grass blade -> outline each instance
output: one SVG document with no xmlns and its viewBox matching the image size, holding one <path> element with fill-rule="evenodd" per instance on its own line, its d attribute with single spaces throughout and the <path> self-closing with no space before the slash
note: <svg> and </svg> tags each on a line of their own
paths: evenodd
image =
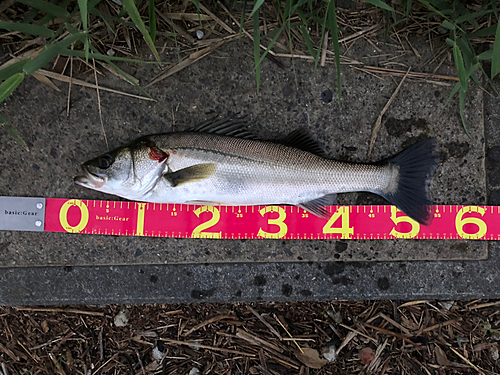
<svg viewBox="0 0 500 375">
<path fill-rule="evenodd" d="M 27 5 L 31 6 L 55 17 L 68 18 L 71 16 L 64 8 L 48 2 L 41 0 L 17 0 L 20 2 Z"/>
<path fill-rule="evenodd" d="M 299 26 L 301 31 L 304 38 L 304 40 L 311 56 L 315 56 L 316 54 L 314 47 L 307 30 L 307 22 L 303 13 L 300 9 L 297 9 L 297 13 L 302 21 L 302 25 Z"/>
<path fill-rule="evenodd" d="M 121 57 L 115 56 L 110 56 L 106 55 L 96 52 L 89 52 L 89 58 L 94 58 L 100 60 L 109 61 L 107 60 L 114 61 L 118 61 L 134 63 L 143 64 L 159 64 L 155 61 L 146 61 L 135 59 Z M 64 56 L 84 57 L 85 55 L 84 51 L 67 49 L 60 54 Z M 0 75 L 2 72 L 0 70 Z"/>
<path fill-rule="evenodd" d="M 277 30 L 275 30 L 275 34 L 273 38 L 266 49 L 261 56 L 258 63 L 260 65 L 268 53 L 271 48 L 272 48 L 279 37 L 288 24 L 285 21 L 282 26 Z M 291 6 L 291 1 L 287 1 L 286 5 L 285 6 L 284 19 L 286 20 L 289 16 L 293 14 L 297 8 L 302 6 L 303 5 L 308 1 L 306 0 L 298 0 L 300 1 L 293 6 Z"/>
<path fill-rule="evenodd" d="M 19 61 L 8 66 L 0 70 L 0 82 L 5 80 L 13 75 L 17 73 L 22 73 L 23 71 L 24 65 L 29 61 L 28 59 L 24 59 L 24 60 Z"/>
<path fill-rule="evenodd" d="M 260 56 L 260 37 L 259 20 L 260 22 L 259 15 L 258 11 L 253 14 L 253 28 L 254 50 L 254 56 L 256 76 L 257 92 L 259 91 L 260 81 L 260 63 L 261 65 Z"/>
<path fill-rule="evenodd" d="M 25 34 L 40 36 L 51 38 L 55 35 L 53 31 L 47 28 L 40 26 L 24 23 L 17 23 L 4 21 L 0 21 L 0 29 L 3 29 L 11 31 L 17 31 L 21 32 Z"/>
<path fill-rule="evenodd" d="M 458 45 L 453 46 L 453 52 L 456 66 L 458 75 L 460 82 L 462 91 L 466 92 L 468 87 L 468 77 L 465 68 L 461 50 L 460 49 Z"/>
<path fill-rule="evenodd" d="M 478 55 L 477 57 L 479 61 L 490 60 L 493 58 L 493 50 L 488 50 Z"/>
<path fill-rule="evenodd" d="M 456 29 L 456 25 L 453 23 L 447 20 L 444 20 L 442 24 L 442 28 L 443 27 L 449 30 L 454 30 Z"/>
<path fill-rule="evenodd" d="M 0 115 L 0 124 L 8 134 L 14 138 L 16 142 L 17 142 L 25 149 L 29 152 L 29 148 L 26 143 L 15 129 L 13 129 L 4 116 Z"/>
<path fill-rule="evenodd" d="M 459 109 L 462 122 L 464 129 L 467 135 L 470 137 L 470 135 L 467 128 L 465 120 L 464 111 L 465 104 L 466 92 L 462 90 L 460 90 L 460 92 L 459 99 L 460 97 L 459 104 Z"/>
<path fill-rule="evenodd" d="M 264 1 L 265 0 L 257 0 L 254 5 L 254 6 L 250 15 L 250 17 L 253 17 L 254 15 L 260 8 L 263 5 Z"/>
<path fill-rule="evenodd" d="M 450 94 L 445 104 L 445 106 L 447 106 L 455 94 L 460 90 L 461 86 L 460 82 L 457 82 Z"/>
<path fill-rule="evenodd" d="M 156 21 L 155 4 L 155 0 L 149 0 L 148 8 L 149 12 L 149 17 L 150 35 L 152 40 L 155 41 L 156 37 Z"/>
<path fill-rule="evenodd" d="M 327 18 L 328 28 L 330 29 L 335 56 L 337 71 L 337 78 L 338 94 L 339 106 L 341 103 L 341 82 L 340 51 L 338 39 L 338 29 L 336 15 L 335 2 L 334 0 L 330 0 L 327 7 Z"/>
<path fill-rule="evenodd" d="M 405 10 L 405 15 L 408 16 L 411 10 L 413 5 L 413 1 L 411 0 L 403 0 L 402 3 Z"/>
<path fill-rule="evenodd" d="M 201 11 L 199 1 L 200 0 L 192 0 L 192 3 L 196 6 L 197 10 L 197 11 L 200 15 Z"/>
<path fill-rule="evenodd" d="M 240 23 L 240 28 L 239 33 L 241 36 L 243 28 L 243 27 L 245 20 L 245 15 L 247 3 L 247 0 L 244 0 L 241 16 Z"/>
<path fill-rule="evenodd" d="M 381 0 L 364 0 L 364 2 L 368 3 L 387 11 L 395 12 L 394 8 L 393 8 Z"/>
<path fill-rule="evenodd" d="M 492 80 L 500 71 L 500 21 L 497 26 L 494 45 L 492 55 L 492 61 L 491 76 Z"/>
<path fill-rule="evenodd" d="M 106 55 L 102 55 L 92 46 L 90 46 L 92 49 L 94 55 L 99 55 L 103 56 L 101 59 L 105 61 L 111 66 L 128 81 L 141 91 L 144 94 L 148 97 L 152 99 L 151 95 L 147 92 L 139 85 L 130 78 L 130 76 L 113 63 L 110 61 L 117 58 L 115 58 Z M 147 63 L 140 60 L 135 60 L 136 62 L 143 63 Z M 68 51 L 74 52 L 78 52 L 79 51 L 67 50 Z M 146 62 L 149 63 L 157 63 L 155 62 Z"/>
<path fill-rule="evenodd" d="M 78 33 L 70 36 L 53 45 L 46 46 L 44 50 L 38 54 L 35 58 L 29 60 L 24 67 L 23 70 L 25 74 L 31 74 L 42 68 L 44 66 L 59 55 L 63 53 L 69 46 L 78 40 L 80 40 L 84 34 Z"/>
<path fill-rule="evenodd" d="M 481 29 L 470 34 L 469 33 L 469 38 L 471 39 L 476 38 L 480 38 L 490 36 L 496 35 L 495 34 L 497 27 L 497 25 L 492 25 L 492 26 Z"/>
<path fill-rule="evenodd" d="M 122 4 L 130 16 L 135 25 L 139 29 L 154 55 L 158 62 L 161 63 L 160 57 L 157 51 L 153 41 L 143 21 L 142 20 L 138 10 L 133 0 L 122 0 Z"/>
<path fill-rule="evenodd" d="M 24 74 L 22 73 L 15 73 L 10 77 L 3 82 L 0 86 L 0 103 L 2 103 L 19 85 L 23 80 L 24 78 Z"/>
<path fill-rule="evenodd" d="M 82 24 L 85 35 L 84 47 L 85 55 L 86 62 L 88 63 L 89 55 L 89 49 L 88 28 L 88 0 L 78 0 L 78 3 L 80 10 L 82 20 Z"/>
<path fill-rule="evenodd" d="M 468 13 L 462 16 L 455 19 L 454 22 L 458 24 L 459 23 L 468 22 L 472 24 L 473 22 L 474 21 L 487 14 L 493 13 L 493 10 L 485 10 L 481 11 L 472 13 Z"/>
</svg>

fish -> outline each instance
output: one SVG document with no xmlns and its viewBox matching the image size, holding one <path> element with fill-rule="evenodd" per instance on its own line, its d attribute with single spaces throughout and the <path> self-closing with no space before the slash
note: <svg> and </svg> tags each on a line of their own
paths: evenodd
<svg viewBox="0 0 500 375">
<path fill-rule="evenodd" d="M 257 139 L 244 125 L 244 118 L 236 118 L 208 121 L 184 132 L 174 132 L 144 136 L 86 162 L 81 165 L 81 174 L 74 178 L 75 183 L 84 187 L 136 201 L 156 203 L 197 204 L 235 206 L 270 205 L 280 204 L 297 206 L 323 219 L 328 219 L 331 215 L 325 207 L 333 204 L 338 193 L 355 192 L 369 192 L 380 195 L 411 218 L 424 225 L 430 225 L 433 218 L 430 183 L 440 161 L 436 139 L 430 138 L 419 142 L 386 161 L 373 164 L 360 164 L 340 162 L 327 157 L 317 142 L 303 129 L 298 129 L 280 141 L 269 141 Z"/>
</svg>

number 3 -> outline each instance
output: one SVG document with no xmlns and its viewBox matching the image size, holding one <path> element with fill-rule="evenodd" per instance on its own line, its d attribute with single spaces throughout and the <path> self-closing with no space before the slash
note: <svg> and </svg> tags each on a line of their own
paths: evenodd
<svg viewBox="0 0 500 375">
<path fill-rule="evenodd" d="M 286 214 L 285 210 L 281 207 L 277 206 L 268 206 L 258 211 L 263 216 L 269 212 L 278 212 L 279 214 L 278 218 L 274 219 L 268 219 L 268 225 L 276 225 L 279 227 L 279 231 L 275 233 L 266 232 L 260 228 L 258 232 L 258 236 L 266 238 L 283 238 L 287 234 L 288 228 L 284 221 L 286 218 Z"/>
</svg>

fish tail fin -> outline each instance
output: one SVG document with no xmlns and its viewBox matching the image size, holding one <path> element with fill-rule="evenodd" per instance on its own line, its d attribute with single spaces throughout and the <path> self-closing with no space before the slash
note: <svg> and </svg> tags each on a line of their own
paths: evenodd
<svg viewBox="0 0 500 375">
<path fill-rule="evenodd" d="M 392 204 L 399 208 L 407 215 L 421 224 L 430 225 L 434 217 L 432 207 L 432 203 L 430 195 L 430 185 L 432 177 L 440 161 L 440 157 L 437 151 L 437 142 L 435 138 L 430 138 L 417 143 L 402 152 L 389 160 L 389 163 L 394 165 L 399 170 L 397 184 L 392 191 L 379 193 Z"/>
</svg>

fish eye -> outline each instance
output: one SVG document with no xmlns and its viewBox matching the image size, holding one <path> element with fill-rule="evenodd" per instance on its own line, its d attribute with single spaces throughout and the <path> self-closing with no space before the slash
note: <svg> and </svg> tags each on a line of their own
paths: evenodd
<svg viewBox="0 0 500 375">
<path fill-rule="evenodd" d="M 113 164 L 114 160 L 113 156 L 112 156 L 108 154 L 105 154 L 99 158 L 98 163 L 98 167 L 101 169 L 106 169 L 110 167 Z"/>
</svg>

